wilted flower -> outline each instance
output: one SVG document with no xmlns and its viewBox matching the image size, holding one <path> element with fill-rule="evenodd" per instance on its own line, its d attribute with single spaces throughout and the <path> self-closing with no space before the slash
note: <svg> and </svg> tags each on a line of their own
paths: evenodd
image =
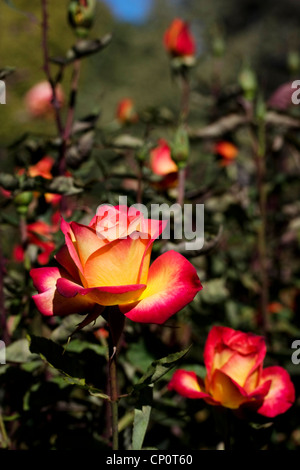
<svg viewBox="0 0 300 470">
<path fill-rule="evenodd" d="M 180 394 L 188 398 L 203 398 L 208 404 L 220 406 L 236 410 L 242 407 L 249 407 L 264 416 L 271 418 L 287 411 L 295 401 L 295 390 L 288 373 L 282 367 L 274 366 L 263 368 L 263 363 L 266 353 L 266 347 L 264 338 L 253 334 L 234 330 L 230 328 L 217 326 L 211 329 L 206 342 L 204 352 L 204 361 L 207 373 L 204 380 L 196 376 L 194 372 L 182 370 L 176 370 L 168 386 L 169 390 L 175 390 Z"/>
</svg>

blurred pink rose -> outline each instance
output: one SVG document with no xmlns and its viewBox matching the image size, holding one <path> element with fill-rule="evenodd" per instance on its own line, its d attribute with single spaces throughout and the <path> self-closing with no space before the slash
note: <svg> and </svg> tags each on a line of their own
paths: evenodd
<svg viewBox="0 0 300 470">
<path fill-rule="evenodd" d="M 52 114 L 53 110 L 53 103 L 52 105 L 53 94 L 52 89 L 48 81 L 43 81 L 33 86 L 28 92 L 25 97 L 25 101 L 26 107 L 29 113 L 34 117 L 39 117 L 48 116 Z M 60 106 L 62 106 L 64 102 L 64 94 L 61 86 L 58 84 L 56 87 L 56 97 Z"/>
</svg>

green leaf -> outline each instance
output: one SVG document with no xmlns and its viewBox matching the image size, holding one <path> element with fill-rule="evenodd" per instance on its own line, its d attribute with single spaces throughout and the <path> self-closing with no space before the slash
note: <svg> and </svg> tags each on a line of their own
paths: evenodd
<svg viewBox="0 0 300 470">
<path fill-rule="evenodd" d="M 69 385 L 76 385 L 86 390 L 91 394 L 100 398 L 109 400 L 108 396 L 96 387 L 87 383 L 85 377 L 88 371 L 85 363 L 93 361 L 93 370 L 99 366 L 95 361 L 95 354 L 93 350 L 88 351 L 94 356 L 83 360 L 79 354 L 69 352 L 60 345 L 47 338 L 31 336 L 29 349 L 33 353 L 39 354 L 50 366 L 58 370 L 63 376 Z"/>
<path fill-rule="evenodd" d="M 151 411 L 151 406 L 146 405 L 139 409 L 135 409 L 134 414 L 133 432 L 132 439 L 132 450 L 141 450 L 147 429 L 149 422 Z"/>
<path fill-rule="evenodd" d="M 133 430 L 132 439 L 132 450 L 141 450 L 149 423 L 152 405 L 153 399 L 153 385 L 144 388 L 138 393 L 138 398 L 134 412 Z"/>
<path fill-rule="evenodd" d="M 24 363 L 32 360 L 36 358 L 31 352 L 29 349 L 28 345 L 28 341 L 24 338 L 25 339 L 21 339 L 17 340 L 6 347 L 6 361 L 9 362 L 20 363 Z"/>
<path fill-rule="evenodd" d="M 158 360 L 154 360 L 144 375 L 142 376 L 134 387 L 134 389 L 138 390 L 144 387 L 154 383 L 159 380 L 176 365 L 176 363 L 180 360 L 187 354 L 191 347 L 189 347 L 181 352 L 173 353 L 165 357 Z"/>
<path fill-rule="evenodd" d="M 18 179 L 14 176 L 10 174 L 1 172 L 0 175 L 0 187 L 1 185 L 4 189 L 9 190 L 11 191 L 16 189 L 19 187 L 19 183 Z"/>
<path fill-rule="evenodd" d="M 115 138 L 112 143 L 113 146 L 119 148 L 140 149 L 143 145 L 143 141 L 140 139 L 136 137 L 132 136 L 128 134 L 122 134 Z"/>
<path fill-rule="evenodd" d="M 90 55 L 98 52 L 107 47 L 111 40 L 112 36 L 109 34 L 100 39 L 83 39 L 78 41 L 67 53 L 65 57 L 54 57 L 50 58 L 51 62 L 55 63 L 59 65 L 67 65 L 77 60 L 81 59 Z"/>
</svg>

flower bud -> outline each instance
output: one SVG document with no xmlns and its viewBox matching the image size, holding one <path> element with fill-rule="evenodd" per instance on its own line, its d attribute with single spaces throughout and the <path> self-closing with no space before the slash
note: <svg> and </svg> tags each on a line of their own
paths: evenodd
<svg viewBox="0 0 300 470">
<path fill-rule="evenodd" d="M 253 70 L 249 67 L 245 67 L 241 72 L 239 76 L 239 83 L 244 93 L 246 99 L 250 101 L 254 99 L 256 91 L 257 91 L 257 81 L 256 76 Z"/>
<path fill-rule="evenodd" d="M 266 106 L 265 102 L 261 96 L 258 96 L 258 98 L 256 104 L 256 116 L 258 120 L 264 120 L 266 113 Z"/>
<path fill-rule="evenodd" d="M 189 143 L 189 139 L 187 131 L 184 126 L 180 126 L 177 130 L 175 134 L 173 143 L 171 149 L 172 158 L 177 164 L 180 169 L 186 166 L 186 162 L 188 158 L 190 149 Z"/>
<path fill-rule="evenodd" d="M 25 191 L 15 196 L 14 201 L 14 203 L 16 207 L 17 212 L 21 215 L 26 215 L 27 213 L 29 204 L 32 202 L 33 198 L 33 193 L 29 191 Z"/>
<path fill-rule="evenodd" d="M 170 26 L 165 33 L 163 40 L 165 48 L 170 55 L 172 59 L 172 65 L 173 69 L 177 70 L 183 67 L 192 67 L 195 63 L 195 57 L 196 49 L 195 40 L 193 36 L 190 31 L 188 23 L 176 17 L 173 21 Z"/>
<path fill-rule="evenodd" d="M 215 36 L 212 41 L 212 51 L 214 56 L 219 58 L 223 56 L 225 52 L 225 44 L 224 40 L 222 36 L 218 34 L 218 35 Z"/>
<path fill-rule="evenodd" d="M 69 4 L 68 13 L 68 19 L 71 27 L 75 29 L 76 35 L 80 37 L 87 37 L 89 30 L 92 26 L 94 21 L 95 14 L 96 0 L 71 0 Z"/>
<path fill-rule="evenodd" d="M 133 101 L 129 98 L 124 98 L 119 102 L 116 113 L 117 120 L 122 124 L 127 124 L 134 123 L 138 121 L 138 115 L 135 108 Z"/>
<path fill-rule="evenodd" d="M 289 69 L 292 74 L 298 73 L 300 69 L 300 56 L 298 52 L 299 51 L 290 51 L 288 54 L 287 60 L 287 64 Z"/>
</svg>

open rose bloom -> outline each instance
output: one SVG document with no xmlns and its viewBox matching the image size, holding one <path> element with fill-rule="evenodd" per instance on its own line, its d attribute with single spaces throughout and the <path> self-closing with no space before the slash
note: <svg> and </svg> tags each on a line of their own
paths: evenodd
<svg viewBox="0 0 300 470">
<path fill-rule="evenodd" d="M 63 316 L 74 313 L 87 313 L 92 311 L 95 306 L 118 306 L 122 313 L 133 321 L 161 324 L 191 301 L 202 287 L 195 268 L 181 255 L 173 251 L 162 254 L 150 265 L 150 259 L 153 242 L 162 232 L 166 224 L 156 220 L 145 219 L 139 211 L 123 206 L 99 206 L 97 213 L 88 225 L 62 220 L 61 228 L 65 236 L 65 244 L 56 255 L 57 267 L 47 267 L 32 269 L 31 275 L 38 294 L 33 296 L 37 307 L 43 315 L 49 316 L 56 315 Z"/>
<path fill-rule="evenodd" d="M 213 327 L 208 336 L 204 351 L 204 358 L 207 374 L 204 381 L 193 372 L 181 370 L 175 372 L 169 384 L 169 388 L 188 398 L 203 398 L 208 404 L 221 406 L 235 410 L 245 406 L 249 406 L 261 415 L 271 418 L 287 411 L 295 401 L 295 390 L 289 375 L 282 367 L 274 366 L 263 368 L 263 363 L 266 353 L 266 345 L 263 337 L 234 330 L 227 327 Z"/>
</svg>

